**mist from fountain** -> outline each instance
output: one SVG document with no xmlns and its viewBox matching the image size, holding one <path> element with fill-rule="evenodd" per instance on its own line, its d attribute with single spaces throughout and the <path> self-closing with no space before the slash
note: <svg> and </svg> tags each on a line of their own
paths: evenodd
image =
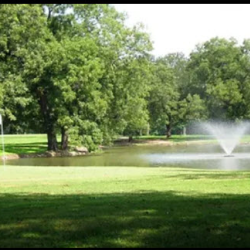
<svg viewBox="0 0 250 250">
<path fill-rule="evenodd" d="M 240 124 L 225 122 L 208 122 L 203 124 L 203 128 L 213 136 L 215 137 L 222 148 L 225 152 L 227 157 L 228 156 L 232 156 L 232 154 L 234 150 L 239 143 L 241 139 L 247 131 L 249 127 L 249 123 L 245 122 L 239 123 Z"/>
</svg>

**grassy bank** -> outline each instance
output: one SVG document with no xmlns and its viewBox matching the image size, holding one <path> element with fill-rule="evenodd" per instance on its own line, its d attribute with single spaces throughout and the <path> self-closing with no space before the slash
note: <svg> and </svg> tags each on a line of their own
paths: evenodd
<svg viewBox="0 0 250 250">
<path fill-rule="evenodd" d="M 0 247 L 7 247 L 250 247 L 250 199 L 249 172 L 231 172 L 188 170 L 160 168 L 147 168 L 119 167 L 105 168 L 99 167 L 74 168 L 8 167 L 0 168 Z"/>
<path fill-rule="evenodd" d="M 167 140 L 171 142 L 177 143 L 178 142 L 198 141 L 215 142 L 216 142 L 216 138 L 215 140 L 212 136 L 206 135 L 185 135 L 187 136 L 181 135 L 173 135 L 171 138 L 167 139 L 166 138 L 166 136 L 159 136 L 152 135 L 148 136 L 139 136 L 135 137 L 136 140 Z M 245 135 L 241 140 L 242 143 L 250 143 L 250 135 Z"/>
</svg>

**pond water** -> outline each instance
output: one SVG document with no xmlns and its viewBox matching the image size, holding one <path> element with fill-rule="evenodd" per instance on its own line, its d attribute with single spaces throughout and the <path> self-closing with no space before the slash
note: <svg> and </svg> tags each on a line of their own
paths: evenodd
<svg viewBox="0 0 250 250">
<path fill-rule="evenodd" d="M 8 165 L 29 166 L 82 166 L 80 167 L 89 166 L 127 166 L 150 167 L 161 167 L 186 168 L 207 169 L 230 170 L 250 170 L 250 145 L 239 145 L 233 153 L 234 157 L 224 157 L 225 154 L 221 148 L 217 145 L 206 145 L 170 146 L 126 146 L 114 147 L 104 150 L 104 152 L 99 154 L 75 157 L 42 158 L 30 158 L 6 161 Z"/>
</svg>

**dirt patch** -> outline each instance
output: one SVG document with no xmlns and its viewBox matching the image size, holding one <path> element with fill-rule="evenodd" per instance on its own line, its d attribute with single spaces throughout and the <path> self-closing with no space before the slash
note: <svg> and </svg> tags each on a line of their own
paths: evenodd
<svg viewBox="0 0 250 250">
<path fill-rule="evenodd" d="M 164 140 L 160 140 L 161 139 L 157 140 L 138 140 L 134 142 L 134 144 L 141 145 L 141 144 L 150 145 L 162 145 L 171 146 L 175 145 L 175 143 L 171 141 Z"/>
<path fill-rule="evenodd" d="M 201 140 L 187 141 L 183 141 L 177 142 L 161 139 L 146 140 L 144 139 L 135 139 L 131 142 L 128 142 L 128 140 L 124 139 L 120 140 L 115 141 L 115 145 L 120 146 L 130 146 L 134 145 L 139 146 L 149 146 L 158 145 L 169 146 L 186 145 L 186 146 L 191 145 L 200 145 L 209 143 L 213 143 L 211 141 L 207 140 Z"/>
<path fill-rule="evenodd" d="M 139 145 L 166 145 L 171 146 L 175 144 L 171 141 L 158 139 L 151 140 L 147 140 L 143 139 L 144 140 L 136 139 L 135 139 L 131 142 L 125 139 L 119 139 L 121 140 L 116 140 L 114 143 L 114 145 L 120 146 L 124 146 Z"/>
</svg>

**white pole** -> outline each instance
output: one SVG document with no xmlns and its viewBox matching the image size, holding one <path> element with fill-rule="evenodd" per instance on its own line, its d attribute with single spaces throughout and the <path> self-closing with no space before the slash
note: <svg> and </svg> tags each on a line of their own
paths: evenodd
<svg viewBox="0 0 250 250">
<path fill-rule="evenodd" d="M 5 156 L 5 152 L 4 139 L 4 135 L 3 122 L 1 114 L 0 115 L 0 120 L 1 130 L 2 140 L 2 144 L 3 158 L 3 165 L 5 169 L 5 159 L 6 161 Z"/>
</svg>

